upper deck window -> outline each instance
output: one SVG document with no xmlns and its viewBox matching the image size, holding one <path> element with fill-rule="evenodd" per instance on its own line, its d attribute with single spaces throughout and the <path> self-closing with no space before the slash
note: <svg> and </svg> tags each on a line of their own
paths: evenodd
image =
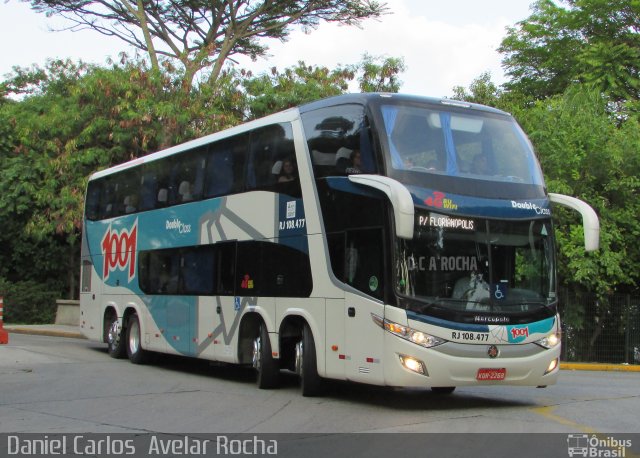
<svg viewBox="0 0 640 458">
<path fill-rule="evenodd" d="M 374 153 L 374 148 L 368 119 L 362 105 L 348 104 L 323 108 L 303 114 L 302 119 L 316 178 L 331 176 L 342 176 L 360 173 L 377 173 L 378 169 Z"/>
<path fill-rule="evenodd" d="M 432 106 L 400 105 L 381 105 L 381 112 L 388 145 L 390 172 L 406 170 L 479 180 L 518 183 L 542 186 L 543 181 L 540 169 L 529 142 L 513 118 L 504 115 L 487 112 L 436 109 Z"/>
</svg>

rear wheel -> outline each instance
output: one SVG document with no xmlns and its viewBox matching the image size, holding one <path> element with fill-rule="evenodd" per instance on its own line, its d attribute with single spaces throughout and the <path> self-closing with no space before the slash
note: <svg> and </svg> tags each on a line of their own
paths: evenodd
<svg viewBox="0 0 640 458">
<path fill-rule="evenodd" d="M 319 375 L 317 369 L 317 362 L 314 338 L 308 324 L 304 323 L 302 337 L 295 347 L 295 368 L 300 378 L 302 396 L 309 397 L 320 395 L 322 391 L 322 379 Z"/>
<path fill-rule="evenodd" d="M 135 364 L 142 364 L 146 361 L 148 354 L 141 346 L 141 330 L 138 315 L 134 313 L 129 317 L 127 329 L 127 344 L 126 348 L 128 357 L 131 362 Z"/>
<path fill-rule="evenodd" d="M 252 358 L 252 364 L 257 373 L 257 384 L 260 389 L 267 389 L 277 387 L 279 379 L 279 369 L 278 362 L 273 357 L 268 333 L 265 325 L 261 323 L 258 335 L 253 339 Z"/>
<path fill-rule="evenodd" d="M 108 353 L 111 357 L 119 359 L 124 358 L 126 354 L 126 348 L 122 333 L 122 328 L 116 314 L 114 313 L 109 316 L 106 326 L 106 341 L 108 345 Z"/>
</svg>

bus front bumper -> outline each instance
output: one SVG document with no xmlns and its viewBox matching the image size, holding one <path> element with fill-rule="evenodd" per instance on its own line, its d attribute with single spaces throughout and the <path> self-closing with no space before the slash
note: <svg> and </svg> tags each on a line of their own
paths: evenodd
<svg viewBox="0 0 640 458">
<path fill-rule="evenodd" d="M 385 332 L 385 384 L 390 386 L 411 387 L 444 387 L 498 385 L 542 386 L 556 384 L 559 372 L 560 344 L 549 350 L 532 343 L 504 345 L 474 344 L 465 344 L 450 342 L 431 348 L 422 347 L 389 334 Z"/>
</svg>

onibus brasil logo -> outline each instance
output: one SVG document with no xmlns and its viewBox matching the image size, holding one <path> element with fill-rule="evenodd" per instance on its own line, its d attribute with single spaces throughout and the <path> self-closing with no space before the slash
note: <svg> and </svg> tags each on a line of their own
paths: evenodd
<svg viewBox="0 0 640 458">
<path fill-rule="evenodd" d="M 137 218 L 132 226 L 128 231 L 125 227 L 119 231 L 113 230 L 110 224 L 101 242 L 101 249 L 103 256 L 103 280 L 107 280 L 111 272 L 119 270 L 128 272 L 128 282 L 132 280 L 135 274 L 136 262 L 137 236 L 137 230 L 138 220 Z"/>
</svg>

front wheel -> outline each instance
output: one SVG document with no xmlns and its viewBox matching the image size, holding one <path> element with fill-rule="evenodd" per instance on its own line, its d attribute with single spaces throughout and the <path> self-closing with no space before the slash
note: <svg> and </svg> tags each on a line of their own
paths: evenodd
<svg viewBox="0 0 640 458">
<path fill-rule="evenodd" d="M 315 344 L 311 330 L 306 323 L 303 328 L 302 339 L 296 344 L 295 351 L 295 368 L 300 378 L 302 395 L 306 397 L 312 397 L 321 394 L 322 390 L 322 379 L 319 375 L 317 369 L 317 362 Z"/>
<path fill-rule="evenodd" d="M 128 357 L 131 362 L 135 364 L 143 364 L 147 358 L 147 353 L 141 346 L 141 330 L 138 315 L 134 313 L 130 317 L 128 321 L 127 332 L 127 344 L 126 348 Z"/>
<path fill-rule="evenodd" d="M 126 353 L 126 349 L 122 333 L 122 329 L 116 314 L 114 313 L 109 316 L 106 326 L 106 341 L 108 345 L 108 354 L 113 358 L 120 359 L 125 357 Z"/>
<path fill-rule="evenodd" d="M 258 336 L 256 336 L 253 342 L 252 355 L 252 364 L 257 373 L 257 384 L 260 389 L 267 389 L 277 387 L 279 379 L 279 371 L 278 362 L 272 356 L 271 346 L 268 333 L 265 325 L 261 323 Z"/>
</svg>

